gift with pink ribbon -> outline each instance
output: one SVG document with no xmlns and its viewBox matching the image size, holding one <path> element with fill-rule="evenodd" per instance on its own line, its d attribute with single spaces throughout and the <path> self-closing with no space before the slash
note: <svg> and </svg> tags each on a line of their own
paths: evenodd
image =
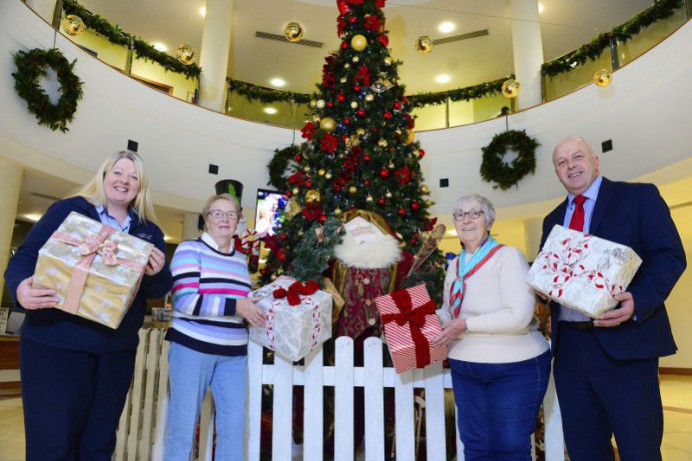
<svg viewBox="0 0 692 461">
<path fill-rule="evenodd" d="M 564 306 L 593 318 L 618 305 L 613 296 L 626 290 L 641 264 L 641 258 L 629 247 L 557 225 L 551 231 L 543 247 L 535 259 L 527 276 L 527 282 L 532 288 Z"/>
<path fill-rule="evenodd" d="M 62 223 L 40 250 L 34 277 L 34 285 L 56 289 L 59 302 L 57 308 L 113 328 L 117 328 L 132 302 L 141 282 L 149 256 L 153 248 L 152 244 L 114 229 L 73 211 Z"/>
<path fill-rule="evenodd" d="M 333 304 L 332 295 L 325 291 L 319 289 L 319 283 L 312 281 L 304 283 L 287 276 L 280 276 L 269 284 L 248 294 L 248 298 L 261 298 L 256 304 L 267 316 L 266 326 L 257 328 L 250 326 L 250 339 L 283 357 L 296 362 L 303 358 L 313 349 L 331 337 L 332 333 L 332 312 Z"/>
<path fill-rule="evenodd" d="M 437 305 L 430 298 L 425 285 L 421 284 L 414 287 L 395 291 L 390 294 L 378 297 L 375 300 L 384 328 L 384 332 L 395 368 L 398 373 L 411 369 L 424 367 L 431 364 L 443 361 L 447 356 L 447 347 L 443 345 L 433 347 L 430 341 L 442 332 L 436 313 Z"/>
</svg>

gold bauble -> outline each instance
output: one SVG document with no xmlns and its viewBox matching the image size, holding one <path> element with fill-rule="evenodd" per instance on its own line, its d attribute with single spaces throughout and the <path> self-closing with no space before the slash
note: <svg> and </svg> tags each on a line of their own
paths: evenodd
<svg viewBox="0 0 692 461">
<path fill-rule="evenodd" d="M 390 192 L 388 192 L 385 194 L 387 198 L 391 198 L 392 197 L 392 193 Z"/>
<path fill-rule="evenodd" d="M 502 85 L 501 91 L 504 96 L 508 98 L 513 98 L 517 97 L 520 91 L 521 87 L 520 83 L 514 79 L 507 79 Z"/>
<path fill-rule="evenodd" d="M 342 214 L 342 210 L 338 208 L 337 207 L 334 211 L 334 215 L 338 217 L 339 216 Z"/>
<path fill-rule="evenodd" d="M 292 193 L 295 195 L 296 195 L 300 192 L 299 188 L 296 187 L 292 189 Z"/>
<path fill-rule="evenodd" d="M 386 148 L 388 145 L 388 143 L 386 139 L 379 139 L 377 145 L 382 148 Z"/>
<path fill-rule="evenodd" d="M 320 109 L 324 108 L 326 103 L 325 102 L 324 100 L 320 99 L 321 100 L 317 100 L 316 105 L 317 108 Z"/>
<path fill-rule="evenodd" d="M 356 186 L 350 186 L 348 190 L 350 194 L 356 194 L 358 190 Z"/>
<path fill-rule="evenodd" d="M 605 87 L 610 84 L 612 80 L 612 76 L 610 72 L 606 69 L 599 69 L 594 75 L 594 81 L 597 86 L 601 87 Z"/>
<path fill-rule="evenodd" d="M 316 100 L 310 100 L 309 105 L 310 108 L 315 108 L 316 106 L 316 102 L 317 104 Z"/>
<path fill-rule="evenodd" d="M 188 44 L 181 44 L 177 49 L 176 56 L 177 54 L 178 59 L 182 64 L 187 65 L 192 64 L 194 59 L 196 55 L 196 52 L 193 47 Z"/>
<path fill-rule="evenodd" d="M 328 172 L 326 174 L 325 172 L 325 177 L 326 179 L 330 179 L 332 178 L 332 174 Z"/>
<path fill-rule="evenodd" d="M 79 16 L 75 15 L 67 15 L 62 21 L 63 29 L 67 35 L 74 36 L 79 35 L 85 29 L 85 25 L 83 21 Z"/>
<path fill-rule="evenodd" d="M 407 130 L 407 134 L 406 143 L 409 144 L 413 143 L 415 138 L 415 134 L 413 130 Z"/>
<path fill-rule="evenodd" d="M 340 83 L 345 83 L 347 82 L 347 78 L 346 77 L 342 77 L 340 80 Z"/>
<path fill-rule="evenodd" d="M 370 93 L 368 94 L 366 94 L 364 98 L 366 100 L 364 101 L 370 102 L 374 101 L 374 95 Z"/>
<path fill-rule="evenodd" d="M 430 192 L 430 190 L 428 186 L 426 185 L 422 185 L 421 188 L 421 192 L 424 194 L 429 194 Z"/>
<path fill-rule="evenodd" d="M 325 171 L 324 169 L 319 169 L 318 171 L 318 175 L 320 176 L 324 176 L 326 172 Z"/>
<path fill-rule="evenodd" d="M 388 66 L 392 64 L 392 59 L 390 57 L 386 57 L 386 59 L 385 57 L 383 61 L 384 63 L 384 64 Z"/>
<path fill-rule="evenodd" d="M 316 114 L 315 116 L 314 114 L 312 118 L 313 122 L 318 123 L 320 122 L 321 118 L 320 116 Z"/>
<path fill-rule="evenodd" d="M 351 47 L 356 51 L 360 51 L 364 50 L 367 46 L 367 41 L 366 37 L 360 34 L 356 34 L 358 35 L 353 36 L 351 40 Z"/>
<path fill-rule="evenodd" d="M 388 168 L 391 169 L 395 168 L 395 166 L 391 161 L 388 165 Z"/>
<path fill-rule="evenodd" d="M 330 117 L 324 117 L 320 122 L 320 129 L 321 129 L 328 132 L 333 132 L 336 128 L 336 124 L 335 120 Z"/>
<path fill-rule="evenodd" d="M 303 169 L 303 171 L 308 172 L 309 172 L 311 168 L 309 168 L 311 167 L 306 165 Z"/>
<path fill-rule="evenodd" d="M 286 38 L 290 42 L 295 43 L 300 41 L 304 34 L 304 30 L 302 25 L 296 22 L 290 22 L 285 25 L 284 30 L 284 34 Z"/>
<path fill-rule="evenodd" d="M 373 201 L 373 197 L 370 195 L 369 194 L 366 198 L 367 203 L 368 202 L 372 202 Z"/>
<path fill-rule="evenodd" d="M 349 63 L 345 63 L 344 66 L 344 68 L 348 69 L 349 67 L 350 69 L 350 65 Z"/>
<path fill-rule="evenodd" d="M 361 128 L 358 128 L 356 132 L 357 135 L 360 136 L 364 136 L 365 134 L 365 129 Z"/>
<path fill-rule="evenodd" d="M 353 110 L 354 109 L 358 108 L 358 103 L 356 101 L 352 101 L 354 102 L 351 102 L 350 106 Z"/>
<path fill-rule="evenodd" d="M 414 45 L 417 52 L 421 54 L 428 54 L 432 50 L 434 45 L 433 40 L 430 36 L 424 35 L 418 37 Z"/>
<path fill-rule="evenodd" d="M 352 62 L 357 63 L 361 60 L 360 59 L 358 56 L 354 56 L 352 59 Z"/>
<path fill-rule="evenodd" d="M 321 198 L 320 192 L 314 189 L 309 189 L 305 194 L 305 199 L 306 203 L 320 202 Z"/>
</svg>

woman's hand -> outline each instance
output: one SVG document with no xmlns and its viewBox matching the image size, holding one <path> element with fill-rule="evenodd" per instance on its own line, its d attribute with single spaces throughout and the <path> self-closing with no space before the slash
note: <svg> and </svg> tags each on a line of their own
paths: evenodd
<svg viewBox="0 0 692 461">
<path fill-rule="evenodd" d="M 27 309 L 32 310 L 44 308 L 52 308 L 58 306 L 58 298 L 55 296 L 56 290 L 48 288 L 33 287 L 33 276 L 22 281 L 19 285 L 16 292 L 17 300 L 21 306 Z"/>
<path fill-rule="evenodd" d="M 249 322 L 254 327 L 263 327 L 266 323 L 266 315 L 254 304 L 262 298 L 247 298 L 237 300 L 236 305 L 236 313 Z"/>
<path fill-rule="evenodd" d="M 155 275 L 163 269 L 165 262 L 165 257 L 164 253 L 160 250 L 158 248 L 154 247 L 149 257 L 147 265 L 145 269 L 145 274 L 151 276 Z"/>
<path fill-rule="evenodd" d="M 431 345 L 434 347 L 445 345 L 454 340 L 458 338 L 461 334 L 467 330 L 466 321 L 460 317 L 458 317 L 443 327 L 443 329 L 441 333 L 431 341 Z"/>
</svg>

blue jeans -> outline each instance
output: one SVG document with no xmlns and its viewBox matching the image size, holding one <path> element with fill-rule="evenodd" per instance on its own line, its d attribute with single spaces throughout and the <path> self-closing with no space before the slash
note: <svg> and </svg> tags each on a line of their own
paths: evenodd
<svg viewBox="0 0 692 461">
<path fill-rule="evenodd" d="M 531 461 L 531 444 L 530 437 L 535 429 L 537 415 L 546 390 L 550 371 L 550 352 L 547 351 L 539 356 L 519 362 L 501 363 L 478 363 L 449 359 L 455 400 L 457 407 L 459 434 L 464 445 L 465 461 Z"/>
<path fill-rule="evenodd" d="M 169 352 L 169 372 L 170 398 L 164 457 L 165 461 L 189 461 L 194 443 L 194 438 L 204 396 L 207 390 L 211 386 L 215 407 L 216 436 L 215 461 L 242 461 L 244 457 L 244 437 L 246 413 L 247 365 L 247 356 L 225 356 L 201 353 L 176 343 L 172 343 Z"/>
</svg>

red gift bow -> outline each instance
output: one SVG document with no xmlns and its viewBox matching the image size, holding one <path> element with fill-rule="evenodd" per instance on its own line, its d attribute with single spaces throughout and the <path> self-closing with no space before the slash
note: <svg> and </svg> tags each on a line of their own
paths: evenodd
<svg viewBox="0 0 692 461">
<path fill-rule="evenodd" d="M 405 290 L 399 290 L 394 292 L 390 295 L 399 309 L 400 313 L 383 314 L 381 317 L 383 325 L 393 321 L 402 326 L 407 323 L 410 325 L 411 336 L 414 343 L 417 367 L 428 365 L 431 359 L 428 340 L 420 329 L 425 325 L 426 315 L 434 314 L 437 306 L 433 300 L 430 300 L 421 306 L 414 309 L 412 303 L 409 291 Z"/>
<path fill-rule="evenodd" d="M 279 288 L 273 291 L 273 298 L 278 299 L 287 298 L 289 305 L 294 306 L 299 305 L 301 302 L 300 296 L 308 296 L 313 294 L 319 289 L 319 285 L 316 281 L 312 280 L 305 283 L 298 281 L 291 284 L 287 290 L 283 288 Z"/>
</svg>

